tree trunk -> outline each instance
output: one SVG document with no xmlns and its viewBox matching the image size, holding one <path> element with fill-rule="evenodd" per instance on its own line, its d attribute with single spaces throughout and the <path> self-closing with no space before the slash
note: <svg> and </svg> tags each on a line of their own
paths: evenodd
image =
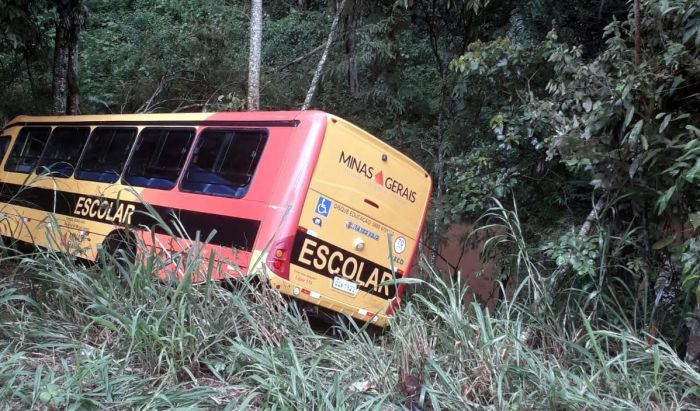
<svg viewBox="0 0 700 411">
<path fill-rule="evenodd" d="M 347 33 L 346 44 L 346 52 L 348 63 L 347 77 L 350 94 L 354 94 L 358 92 L 359 86 L 356 57 L 355 56 L 355 33 L 356 27 L 354 2 L 351 0 L 351 4 L 350 6 L 351 10 L 348 14 L 346 20 L 346 29 Z"/>
<path fill-rule="evenodd" d="M 69 50 L 67 74 L 68 93 L 67 98 L 67 109 L 66 114 L 75 115 L 80 113 L 79 107 L 80 95 L 78 80 L 78 70 L 79 72 L 78 63 L 78 49 L 79 51 L 77 40 Z"/>
<path fill-rule="evenodd" d="M 700 301 L 696 301 L 693 312 L 686 321 L 689 334 L 686 348 L 685 361 L 696 367 L 700 367 Z"/>
<path fill-rule="evenodd" d="M 641 39 L 640 26 L 641 28 L 640 19 L 640 0 L 634 0 L 634 8 L 635 40 L 634 57 L 635 65 L 639 66 L 640 62 L 641 44 Z"/>
<path fill-rule="evenodd" d="M 602 212 L 604 207 L 606 203 L 606 196 L 602 195 L 596 202 L 581 227 L 579 231 L 579 236 L 588 236 L 591 232 L 594 224 L 599 218 L 600 213 Z"/>
<path fill-rule="evenodd" d="M 252 0 L 251 5 L 250 34 L 249 59 L 248 88 L 247 105 L 249 111 L 255 111 L 259 110 L 260 91 L 261 49 L 262 39 L 262 0 Z"/>
<path fill-rule="evenodd" d="M 430 256 L 430 261 L 431 265 L 436 266 L 439 246 L 440 246 L 440 225 L 442 210 L 441 206 L 443 186 L 443 179 L 442 177 L 444 161 L 444 151 L 441 143 L 438 148 L 437 159 L 435 166 L 435 179 L 434 202 L 435 211 L 432 223 L 432 244 Z M 441 128 L 438 126 L 438 140 L 442 142 L 443 134 Z"/>
<path fill-rule="evenodd" d="M 55 24 L 56 28 L 52 88 L 52 110 L 53 115 L 68 114 L 77 114 L 79 110 L 78 57 L 78 42 L 80 32 L 84 23 L 84 5 L 83 0 L 53 0 L 52 3 L 56 10 Z"/>
<path fill-rule="evenodd" d="M 648 333 L 647 342 L 651 344 L 655 336 L 662 332 L 666 324 L 673 324 L 677 322 L 679 304 L 682 299 L 683 292 L 681 288 L 680 273 L 680 267 L 672 261 L 671 257 L 667 257 L 664 262 L 658 275 L 654 285 L 655 296 Z M 688 330 L 692 333 L 693 328 L 688 326 Z M 687 321 L 686 326 L 691 325 Z M 686 351 L 686 357 L 688 357 L 688 351 Z M 689 337 L 688 343 L 690 343 Z"/>
<path fill-rule="evenodd" d="M 315 72 L 303 105 L 301 110 L 307 110 L 309 107 L 313 98 L 326 60 L 328 56 L 331 45 L 336 32 L 339 19 L 347 0 L 343 0 L 339 6 L 333 21 L 331 27 L 326 43 L 324 51 Z"/>
<path fill-rule="evenodd" d="M 36 87 L 33 74 L 32 73 L 29 61 L 29 59 L 26 49 L 23 54 L 25 64 L 29 83 L 32 96 L 32 97 L 36 102 L 38 100 L 36 91 Z"/>
<path fill-rule="evenodd" d="M 69 55 L 67 48 L 64 46 L 66 34 L 60 23 L 56 25 L 56 30 L 53 69 L 52 96 L 52 114 L 57 115 L 66 114 L 67 98 L 67 75 Z"/>
<path fill-rule="evenodd" d="M 437 122 L 437 161 L 434 168 L 435 172 L 434 182 L 435 184 L 434 197 L 435 211 L 433 221 L 432 243 L 433 249 L 431 256 L 431 264 L 435 265 L 437 261 L 437 252 L 440 242 L 440 229 L 444 211 L 441 204 L 444 187 L 444 168 L 447 155 L 446 134 L 445 115 L 449 96 L 448 79 L 448 64 L 449 58 L 446 50 L 442 55 L 442 61 L 438 60 L 437 65 L 440 70 L 441 88 Z M 435 56 L 440 56 L 436 40 Z"/>
</svg>

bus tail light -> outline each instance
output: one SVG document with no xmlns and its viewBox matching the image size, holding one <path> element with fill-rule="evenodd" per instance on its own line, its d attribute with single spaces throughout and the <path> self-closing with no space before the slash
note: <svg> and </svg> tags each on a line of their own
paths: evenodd
<svg viewBox="0 0 700 411">
<path fill-rule="evenodd" d="M 312 298 L 316 299 L 320 299 L 321 297 L 320 293 L 306 289 L 303 288 L 299 291 L 301 291 L 301 293 L 306 295 Z"/>
<path fill-rule="evenodd" d="M 358 314 L 361 316 L 373 317 L 376 315 L 372 312 L 367 311 L 369 310 L 364 309 L 358 309 Z"/>
<path fill-rule="evenodd" d="M 285 279 L 289 279 L 289 269 L 291 248 L 291 236 L 273 243 L 267 258 L 267 266 L 273 273 Z"/>
</svg>

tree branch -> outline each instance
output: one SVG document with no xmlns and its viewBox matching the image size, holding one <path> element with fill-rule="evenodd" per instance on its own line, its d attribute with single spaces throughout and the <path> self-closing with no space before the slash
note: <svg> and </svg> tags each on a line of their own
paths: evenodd
<svg viewBox="0 0 700 411">
<path fill-rule="evenodd" d="M 606 196 L 601 196 L 597 201 L 591 210 L 589 214 L 585 220 L 579 231 L 579 236 L 588 236 L 592 229 L 594 222 L 598 220 L 600 214 L 605 206 L 606 200 Z"/>
<path fill-rule="evenodd" d="M 174 78 L 171 76 L 163 76 L 160 81 L 158 85 L 152 94 L 136 111 L 136 113 L 147 113 L 152 112 L 157 105 L 154 102 L 157 96 L 161 94 L 165 88 L 167 83 L 169 83 Z"/>
<path fill-rule="evenodd" d="M 325 44 L 320 44 L 320 45 L 299 57 L 283 65 L 275 70 L 276 71 L 281 71 L 295 64 L 297 64 L 310 57 L 311 56 L 324 48 Z"/>
<path fill-rule="evenodd" d="M 335 16 L 326 42 L 324 51 L 318 65 L 305 99 L 302 110 L 307 110 L 310 105 L 313 98 L 326 60 L 328 56 L 331 45 L 336 32 L 339 19 L 347 0 L 342 0 L 342 1 L 338 8 Z"/>
</svg>

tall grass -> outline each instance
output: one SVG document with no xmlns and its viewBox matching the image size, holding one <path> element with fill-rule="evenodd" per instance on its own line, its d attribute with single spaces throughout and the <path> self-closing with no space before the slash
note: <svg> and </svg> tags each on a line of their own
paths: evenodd
<svg viewBox="0 0 700 411">
<path fill-rule="evenodd" d="M 185 278 L 179 282 L 156 281 L 153 273 L 164 265 L 161 256 L 151 255 L 138 261 L 86 266 L 65 255 L 44 251 L 23 255 L 4 253 L 0 283 L 0 409 L 350 409 L 445 409 L 647 409 L 651 410 L 698 409 L 700 374 L 682 361 L 665 342 L 628 328 L 602 321 L 593 321 L 584 309 L 561 316 L 552 307 L 535 315 L 529 307 L 534 292 L 529 284 L 541 285 L 538 265 L 531 262 L 516 229 L 501 240 L 514 242 L 526 280 L 493 312 L 465 300 L 466 284 L 446 282 L 432 266 L 421 261 L 429 276 L 395 318 L 389 331 L 373 337 L 351 322 L 339 325 L 343 338 L 332 338 L 311 328 L 302 312 L 262 283 L 245 280 L 233 288 L 209 281 L 194 283 L 191 279 L 206 262 L 195 249 L 182 256 Z M 517 225 L 506 212 L 503 219 Z M 530 338 L 521 338 L 527 328 Z"/>
</svg>

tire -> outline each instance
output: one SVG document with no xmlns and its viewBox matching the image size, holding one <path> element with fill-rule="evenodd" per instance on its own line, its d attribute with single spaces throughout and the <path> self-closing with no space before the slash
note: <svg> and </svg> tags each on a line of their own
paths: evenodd
<svg viewBox="0 0 700 411">
<path fill-rule="evenodd" d="M 104 240 L 102 249 L 104 253 L 103 260 L 107 266 L 113 266 L 118 277 L 124 277 L 124 275 L 129 273 L 130 268 L 135 264 L 136 260 L 137 247 L 136 239 L 133 233 L 127 230 L 120 230 L 110 233 Z"/>
</svg>

